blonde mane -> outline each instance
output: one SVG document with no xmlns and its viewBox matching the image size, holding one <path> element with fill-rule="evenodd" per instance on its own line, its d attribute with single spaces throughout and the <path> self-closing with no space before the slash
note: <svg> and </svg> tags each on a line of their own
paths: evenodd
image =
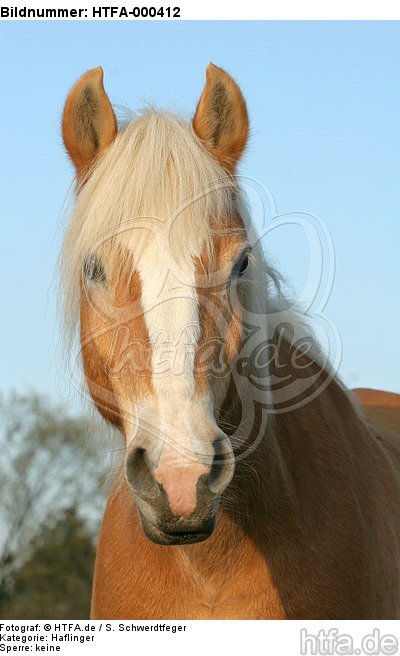
<svg viewBox="0 0 400 656">
<path fill-rule="evenodd" d="M 79 285 L 83 263 L 88 256 L 100 255 L 107 246 L 107 267 L 120 264 L 121 252 L 128 250 L 138 252 L 146 239 L 147 226 L 162 221 L 170 226 L 177 258 L 191 257 L 201 243 L 211 244 L 211 231 L 210 219 L 219 224 L 231 213 L 235 182 L 210 155 L 195 134 L 190 124 L 173 115 L 151 109 L 143 112 L 121 128 L 114 142 L 98 162 L 94 164 L 80 186 L 72 216 L 65 234 L 60 256 L 61 292 L 66 326 L 69 334 L 75 331 L 79 314 Z M 123 248 L 109 248 L 111 243 Z"/>
</svg>

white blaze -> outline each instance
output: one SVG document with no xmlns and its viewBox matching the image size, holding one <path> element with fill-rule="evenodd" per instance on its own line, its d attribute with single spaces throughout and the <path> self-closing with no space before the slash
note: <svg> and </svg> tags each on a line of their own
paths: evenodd
<svg viewBox="0 0 400 656">
<path fill-rule="evenodd" d="M 141 280 L 144 317 L 151 345 L 152 385 L 156 396 L 144 400 L 138 415 L 149 431 L 153 425 L 157 444 L 153 454 L 153 465 L 159 464 L 184 467 L 193 466 L 199 455 L 210 450 L 208 438 L 211 432 L 213 417 L 209 402 L 196 397 L 194 368 L 196 350 L 201 331 L 198 312 L 198 297 L 196 287 L 195 263 L 193 258 L 185 257 L 185 269 L 182 274 L 169 251 L 169 245 L 161 239 L 153 239 L 137 259 L 136 267 Z"/>
</svg>

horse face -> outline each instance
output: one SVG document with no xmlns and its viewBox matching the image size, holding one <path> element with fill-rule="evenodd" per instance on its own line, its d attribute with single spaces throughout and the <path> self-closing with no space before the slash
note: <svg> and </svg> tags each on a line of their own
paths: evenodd
<svg viewBox="0 0 400 656">
<path fill-rule="evenodd" d="M 83 263 L 80 284 L 80 320 L 83 363 L 90 393 L 104 417 L 119 427 L 126 439 L 125 477 L 132 489 L 145 533 L 153 541 L 162 544 L 182 544 L 204 540 L 212 533 L 219 500 L 234 474 L 234 460 L 230 440 L 220 427 L 220 410 L 231 382 L 231 370 L 242 341 L 242 306 L 243 284 L 251 269 L 250 249 L 243 224 L 234 202 L 235 193 L 230 175 L 245 145 L 248 129 L 245 103 L 238 87 L 225 72 L 211 65 L 207 70 L 207 82 L 196 111 L 192 130 L 182 137 L 181 151 L 188 143 L 187 164 L 196 185 L 196 171 L 215 170 L 216 177 L 224 176 L 230 189 L 230 210 L 217 220 L 211 210 L 205 214 L 196 205 L 174 217 L 174 207 L 168 207 L 168 219 L 163 221 L 135 222 L 132 239 L 112 239 L 87 255 Z M 113 128 L 109 114 L 110 107 L 98 73 L 84 76 L 73 89 L 67 102 L 63 122 L 64 140 L 80 176 L 85 174 L 81 194 L 101 207 L 95 195 L 105 180 L 112 196 L 112 185 L 126 172 L 106 178 L 129 134 L 109 146 Z M 170 164 L 162 169 L 166 186 L 180 152 L 176 148 L 171 158 L 165 145 Z M 90 148 L 97 159 L 96 169 L 90 174 Z M 118 187 L 127 190 L 131 179 Z M 89 134 L 81 136 L 89 124 Z M 104 160 L 99 159 L 108 147 Z"/>
<path fill-rule="evenodd" d="M 243 337 L 242 300 L 252 269 L 250 249 L 239 215 L 226 220 L 223 234 L 214 233 L 211 254 L 205 250 L 190 260 L 191 270 L 181 270 L 165 244 L 162 261 L 158 257 L 161 237 L 152 239 L 136 265 L 125 266 L 113 275 L 99 259 L 84 269 L 81 298 L 81 330 L 83 361 L 89 387 L 100 411 L 105 417 L 118 424 L 126 438 L 125 476 L 133 491 L 146 535 L 160 544 L 180 544 L 204 540 L 211 534 L 220 497 L 233 476 L 234 460 L 230 440 L 220 427 L 220 410 L 231 382 L 232 368 L 240 351 Z M 107 404 L 98 391 L 108 389 Z M 107 302 L 108 317 L 98 309 Z"/>
</svg>

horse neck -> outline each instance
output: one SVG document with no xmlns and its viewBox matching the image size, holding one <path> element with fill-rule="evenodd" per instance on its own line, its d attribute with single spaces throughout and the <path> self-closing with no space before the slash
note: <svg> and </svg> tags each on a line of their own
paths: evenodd
<svg viewBox="0 0 400 656">
<path fill-rule="evenodd" d="M 301 531 L 301 517 L 304 501 L 299 492 L 298 480 L 302 477 L 307 478 L 308 464 L 312 468 L 321 456 L 345 462 L 347 450 L 347 431 L 363 432 L 363 424 L 348 393 L 328 369 L 306 354 L 293 360 L 293 344 L 276 331 L 270 341 L 275 350 L 264 386 L 276 388 L 265 392 L 264 410 L 250 395 L 246 396 L 232 384 L 226 400 L 223 422 L 232 427 L 239 427 L 244 413 L 243 402 L 254 405 L 254 425 L 249 439 L 238 449 L 235 475 L 222 500 L 221 507 L 225 508 L 235 524 L 241 526 L 247 535 L 270 531 L 273 525 L 276 534 L 289 531 Z M 275 383 L 288 379 L 292 382 L 286 387 Z M 259 372 L 253 372 L 259 382 Z M 315 494 L 321 493 L 315 488 Z"/>
</svg>

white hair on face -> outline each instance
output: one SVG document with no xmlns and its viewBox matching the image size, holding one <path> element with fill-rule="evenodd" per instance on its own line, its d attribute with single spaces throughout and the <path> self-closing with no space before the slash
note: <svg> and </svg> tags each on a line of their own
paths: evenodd
<svg viewBox="0 0 400 656">
<path fill-rule="evenodd" d="M 138 225 L 165 222 L 173 223 L 171 244 L 177 257 L 189 260 L 198 253 L 200 244 L 211 245 L 210 219 L 220 223 L 232 212 L 234 181 L 210 155 L 195 134 L 191 125 L 172 115 L 151 110 L 146 110 L 121 129 L 112 145 L 92 168 L 78 193 L 75 208 L 65 235 L 60 257 L 61 289 L 66 327 L 71 337 L 74 332 L 79 314 L 79 283 L 83 264 L 86 258 L 94 253 L 101 254 L 107 244 L 106 269 L 120 264 L 121 251 L 120 246 L 138 257 L 146 245 L 148 230 L 144 228 L 134 230 L 135 220 Z"/>
</svg>

